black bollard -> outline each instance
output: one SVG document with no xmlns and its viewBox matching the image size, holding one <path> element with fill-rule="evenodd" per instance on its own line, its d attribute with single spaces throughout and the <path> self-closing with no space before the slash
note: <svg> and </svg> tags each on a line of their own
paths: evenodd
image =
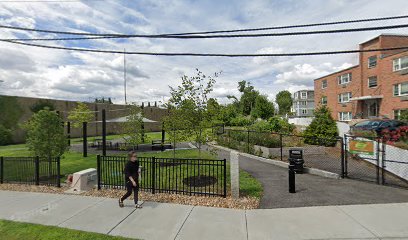
<svg viewBox="0 0 408 240">
<path fill-rule="evenodd" d="M 288 169 L 289 175 L 289 193 L 296 193 L 295 186 L 295 166 L 291 164 L 289 166 L 289 171 Z"/>
</svg>

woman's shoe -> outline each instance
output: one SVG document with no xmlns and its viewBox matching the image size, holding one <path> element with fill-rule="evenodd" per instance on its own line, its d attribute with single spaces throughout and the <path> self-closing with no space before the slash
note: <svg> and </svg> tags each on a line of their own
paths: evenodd
<svg viewBox="0 0 408 240">
<path fill-rule="evenodd" d="M 122 200 L 120 198 L 119 201 L 119 207 L 123 208 L 124 206 L 124 204 Z"/>
<path fill-rule="evenodd" d="M 138 204 L 135 204 L 135 208 L 142 208 L 142 205 Z"/>
</svg>

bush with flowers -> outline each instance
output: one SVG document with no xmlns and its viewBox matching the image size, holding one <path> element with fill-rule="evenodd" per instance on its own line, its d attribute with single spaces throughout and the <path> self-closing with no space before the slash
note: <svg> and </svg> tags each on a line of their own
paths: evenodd
<svg viewBox="0 0 408 240">
<path fill-rule="evenodd" d="M 386 129 L 381 132 L 381 134 L 384 140 L 387 144 L 406 149 L 408 149 L 408 126 L 403 126 L 393 130 Z"/>
</svg>

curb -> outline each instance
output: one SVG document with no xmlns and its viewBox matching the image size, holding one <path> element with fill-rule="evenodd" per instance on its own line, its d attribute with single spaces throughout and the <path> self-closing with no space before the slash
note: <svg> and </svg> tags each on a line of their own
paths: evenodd
<svg viewBox="0 0 408 240">
<path fill-rule="evenodd" d="M 285 162 L 280 161 L 257 156 L 246 153 L 242 153 L 237 151 L 239 155 L 240 155 L 266 163 L 281 167 L 287 169 L 289 164 Z M 335 173 L 330 172 L 318 169 L 305 167 L 303 172 L 327 178 L 337 179 L 341 179 L 340 175 Z M 236 151 L 236 150 L 216 145 L 210 144 L 208 144 L 209 146 L 220 149 L 226 151 Z"/>
</svg>

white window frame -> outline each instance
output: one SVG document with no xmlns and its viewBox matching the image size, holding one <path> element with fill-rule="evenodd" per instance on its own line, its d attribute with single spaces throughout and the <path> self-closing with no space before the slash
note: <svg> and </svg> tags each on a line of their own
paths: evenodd
<svg viewBox="0 0 408 240">
<path fill-rule="evenodd" d="M 346 92 L 348 93 L 342 93 L 338 95 L 338 102 L 341 103 L 346 103 L 350 102 L 350 98 L 352 98 L 352 93 L 350 92 Z M 347 100 L 347 101 L 343 99 L 347 98 L 345 97 L 346 95 L 348 99 Z"/>
<path fill-rule="evenodd" d="M 339 111 L 338 116 L 339 121 L 350 121 L 354 118 L 352 118 L 352 113 L 350 112 L 340 112 Z"/>
<path fill-rule="evenodd" d="M 321 104 L 323 105 L 327 105 L 327 100 L 327 96 L 323 96 L 321 99 Z M 326 101 L 324 104 L 323 99 L 325 99 Z"/>
<path fill-rule="evenodd" d="M 306 109 L 301 109 L 301 114 L 306 115 L 304 114 L 308 114 L 308 110 Z"/>
<path fill-rule="evenodd" d="M 301 92 L 301 99 L 307 99 L 307 92 Z"/>
<path fill-rule="evenodd" d="M 326 89 L 327 87 L 327 79 L 323 80 L 322 81 L 322 89 Z M 325 84 L 324 85 L 324 83 L 325 83 Z"/>
<path fill-rule="evenodd" d="M 408 62 L 408 56 L 403 56 L 405 57 L 401 57 L 393 60 L 393 71 L 396 72 L 394 71 L 399 71 L 404 69 L 408 69 L 408 65 L 404 67 L 401 67 L 402 63 L 402 60 L 404 60 Z"/>
<path fill-rule="evenodd" d="M 378 87 L 378 77 L 376 76 L 372 76 L 368 78 L 368 88 L 376 88 Z M 370 80 L 374 79 L 375 78 L 376 84 L 377 85 L 373 86 L 370 87 Z"/>
<path fill-rule="evenodd" d="M 407 85 L 408 85 L 408 82 L 404 82 L 402 83 L 398 83 L 400 84 L 393 85 L 393 95 L 396 96 L 407 96 L 408 94 L 408 90 L 406 93 L 402 94 L 401 93 L 401 86 L 402 84 Z M 395 95 L 395 91 L 396 87 L 398 89 L 398 93 L 399 94 Z"/>
<path fill-rule="evenodd" d="M 345 74 L 338 76 L 338 84 L 341 85 L 350 83 L 352 79 L 352 74 L 350 73 L 346 73 L 348 74 Z"/>
<path fill-rule="evenodd" d="M 368 68 L 373 68 L 377 66 L 377 57 L 375 54 L 374 56 L 370 56 L 368 59 Z M 375 59 L 375 62 L 370 62 L 370 59 Z"/>
<path fill-rule="evenodd" d="M 298 97 L 298 92 L 295 92 L 294 94 L 294 98 L 297 99 Z"/>
</svg>

